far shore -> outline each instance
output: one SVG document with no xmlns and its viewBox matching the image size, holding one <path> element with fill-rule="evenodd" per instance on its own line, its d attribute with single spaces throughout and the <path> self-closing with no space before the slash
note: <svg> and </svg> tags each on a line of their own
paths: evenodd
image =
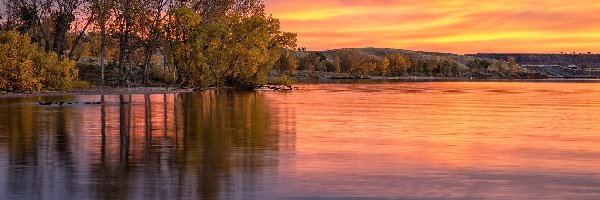
<svg viewBox="0 0 600 200">
<path fill-rule="evenodd" d="M 95 86 L 95 87 L 83 89 L 76 89 L 68 91 L 39 91 L 17 92 L 12 92 L 0 91 L 0 98 L 36 97 L 45 96 L 87 95 L 110 95 L 133 94 L 149 94 L 182 93 L 187 93 L 200 91 L 204 91 L 226 89 L 232 89 L 228 87 L 216 88 L 218 87 L 211 87 L 202 89 L 196 88 L 181 88 L 173 86 L 171 87 L 131 87 Z M 588 78 L 584 79 L 564 78 L 530 79 L 511 79 L 456 77 L 421 77 L 417 76 L 403 77 L 386 77 L 374 76 L 361 79 L 354 79 L 350 78 L 346 79 L 316 78 L 308 78 L 294 79 L 295 82 L 301 84 L 325 83 L 332 82 L 356 82 L 358 83 L 372 81 L 414 81 L 418 82 L 441 81 L 459 82 L 462 81 L 469 82 L 473 81 L 492 82 L 547 82 L 596 83 L 600 83 L 600 79 L 594 79 Z"/>
</svg>

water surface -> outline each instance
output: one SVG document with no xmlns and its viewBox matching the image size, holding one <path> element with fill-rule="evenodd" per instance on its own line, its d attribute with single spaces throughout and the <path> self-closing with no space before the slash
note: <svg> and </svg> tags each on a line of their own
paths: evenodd
<svg viewBox="0 0 600 200">
<path fill-rule="evenodd" d="M 0 100 L 0 199 L 596 199 L 600 196 L 600 83 L 454 82 L 377 83 L 368 82 L 360 84 L 303 84 L 301 90 L 289 92 L 267 91 L 210 91 L 182 94 L 87 95 L 56 97 L 4 98 Z M 102 105 L 87 105 L 39 106 L 37 101 L 62 101 L 69 102 L 102 101 Z"/>
</svg>

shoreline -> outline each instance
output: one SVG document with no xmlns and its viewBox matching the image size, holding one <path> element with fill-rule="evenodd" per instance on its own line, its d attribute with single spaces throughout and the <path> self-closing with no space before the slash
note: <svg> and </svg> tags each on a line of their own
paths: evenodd
<svg viewBox="0 0 600 200">
<path fill-rule="evenodd" d="M 215 90 L 232 89 L 227 87 L 221 88 L 211 87 L 203 89 L 193 88 L 159 87 L 102 87 L 98 86 L 96 87 L 67 91 L 40 91 L 18 92 L 12 92 L 0 91 L 0 98 L 14 98 L 33 97 L 54 96 L 77 95 L 109 95 L 132 94 L 156 94 L 189 93 L 203 91 Z M 447 81 L 452 82 L 509 82 L 543 82 L 586 83 L 600 83 L 600 79 L 588 78 L 583 79 L 563 78 L 529 79 L 505 79 L 483 78 L 451 77 L 370 77 L 367 79 L 321 79 L 309 78 L 295 79 L 296 84 L 314 84 L 332 82 L 354 82 L 358 83 L 366 81 L 405 81 L 428 82 L 428 81 L 441 82 Z M 256 90 L 260 91 L 261 89 Z"/>
<path fill-rule="evenodd" d="M 109 95 L 132 94 L 153 94 L 176 93 L 186 93 L 198 91 L 197 89 L 187 89 L 164 87 L 91 87 L 93 88 L 82 89 L 67 91 L 41 91 L 19 92 L 4 92 L 0 93 L 0 98 L 13 98 L 28 97 L 51 96 L 79 95 Z M 210 90 L 215 88 L 209 88 L 204 90 Z"/>
</svg>

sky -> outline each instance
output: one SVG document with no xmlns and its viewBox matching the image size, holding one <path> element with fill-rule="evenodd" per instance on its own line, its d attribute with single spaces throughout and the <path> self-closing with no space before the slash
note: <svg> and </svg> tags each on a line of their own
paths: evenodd
<svg viewBox="0 0 600 200">
<path fill-rule="evenodd" d="M 434 0 L 265 0 L 268 12 L 280 19 L 283 31 L 298 33 L 298 45 L 311 50 L 323 50 L 341 48 L 373 47 L 457 53 L 462 54 L 484 52 L 536 53 L 587 52 L 600 53 L 600 1 L 595 0 Z"/>
</svg>

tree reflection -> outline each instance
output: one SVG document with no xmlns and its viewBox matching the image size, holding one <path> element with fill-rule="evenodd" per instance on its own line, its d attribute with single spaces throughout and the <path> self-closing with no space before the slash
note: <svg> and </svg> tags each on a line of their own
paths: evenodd
<svg viewBox="0 0 600 200">
<path fill-rule="evenodd" d="M 0 142 L 2 146 L 8 145 L 8 160 L 2 160 L 0 165 L 8 164 L 7 171 L 1 173 L 7 173 L 6 191 L 1 192 L 0 199 L 40 199 L 57 189 L 61 192 L 53 196 L 57 198 L 64 198 L 73 194 L 77 187 L 68 187 L 66 182 L 59 181 L 53 182 L 55 180 L 72 180 L 75 176 L 72 142 L 73 121 L 69 120 L 75 117 L 70 110 L 59 107 L 52 107 L 44 109 L 40 109 L 32 103 L 35 98 L 20 98 L 18 99 L 2 99 L 1 105 L 11 105 L 15 107 L 9 107 L 0 112 L 0 120 L 2 124 L 0 128 L 0 138 L 8 138 L 8 144 Z M 73 98 L 63 98 L 69 100 Z"/>
<path fill-rule="evenodd" d="M 243 173 L 252 175 L 258 173 L 256 167 L 266 165 L 264 158 L 264 151 L 277 148 L 270 145 L 269 141 L 269 113 L 264 96 L 256 93 L 233 91 L 214 91 L 206 93 L 182 96 L 182 105 L 197 105 L 189 109 L 183 109 L 181 114 L 184 124 L 184 151 L 183 162 L 188 169 L 202 178 L 197 183 L 203 198 L 217 198 L 220 192 L 227 188 L 219 188 L 224 185 L 230 185 L 232 166 L 242 166 Z"/>
<path fill-rule="evenodd" d="M 101 105 L 37 106 L 32 99 L 3 99 L 1 103 L 14 106 L 5 112 L 0 112 L 0 119 L 3 123 L 0 127 L 0 147 L 8 148 L 8 179 L 3 181 L 12 188 L 0 192 L 9 195 L 1 198 L 16 197 L 28 199 L 96 198 L 105 199 L 133 199 L 150 197 L 196 199 L 202 198 L 215 199 L 226 197 L 241 187 L 251 188 L 257 176 L 264 172 L 265 167 L 273 167 L 278 163 L 268 155 L 278 152 L 277 135 L 271 128 L 270 110 L 265 95 L 260 93 L 223 90 L 184 94 L 109 95 L 77 97 L 77 101 L 101 101 Z M 55 97 L 56 101 L 75 101 L 73 97 Z"/>
</svg>

